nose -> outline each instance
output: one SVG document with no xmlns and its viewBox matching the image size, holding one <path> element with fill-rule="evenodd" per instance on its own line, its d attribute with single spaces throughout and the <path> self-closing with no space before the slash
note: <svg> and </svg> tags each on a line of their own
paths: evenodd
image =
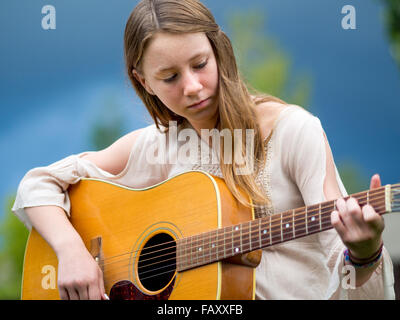
<svg viewBox="0 0 400 320">
<path fill-rule="evenodd" d="M 183 92 L 185 96 L 191 96 L 196 95 L 202 90 L 203 86 L 200 82 L 197 75 L 191 72 L 187 72 L 184 77 L 183 84 Z"/>
</svg>

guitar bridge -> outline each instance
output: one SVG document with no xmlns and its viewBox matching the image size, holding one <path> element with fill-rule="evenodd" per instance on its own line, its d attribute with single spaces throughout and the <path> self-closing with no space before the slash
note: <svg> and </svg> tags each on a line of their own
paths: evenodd
<svg viewBox="0 0 400 320">
<path fill-rule="evenodd" d="M 103 272 L 104 272 L 103 268 L 103 264 L 101 264 L 99 263 L 103 260 L 102 245 L 102 239 L 101 237 L 97 237 L 93 239 L 91 239 L 91 241 L 90 252 L 94 259 L 99 265 L 102 271 Z"/>
</svg>

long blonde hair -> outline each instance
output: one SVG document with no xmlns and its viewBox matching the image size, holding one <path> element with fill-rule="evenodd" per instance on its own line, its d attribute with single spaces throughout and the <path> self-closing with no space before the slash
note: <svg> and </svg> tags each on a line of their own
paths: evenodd
<svg viewBox="0 0 400 320">
<path fill-rule="evenodd" d="M 228 37 L 219 27 L 210 11 L 200 2 L 196 0 L 141 0 L 133 10 L 126 24 L 124 39 L 124 46 L 126 69 L 127 73 L 136 92 L 143 102 L 158 128 L 162 126 L 168 128 L 170 121 L 176 121 L 179 125 L 183 122 L 184 118 L 172 112 L 154 95 L 150 95 L 133 75 L 133 70 L 141 71 L 141 60 L 148 44 L 153 35 L 160 31 L 178 34 L 204 32 L 211 44 L 217 63 L 219 78 L 218 92 L 219 118 L 219 130 L 228 129 L 232 134 L 234 129 L 241 129 L 243 133 L 248 129 L 254 130 L 254 158 L 249 160 L 257 164 L 254 168 L 259 168 L 265 161 L 264 142 L 262 138 L 255 111 L 256 105 L 267 101 L 285 102 L 274 97 L 267 95 L 258 95 L 257 99 L 253 100 L 246 85 L 240 77 L 231 43 Z M 224 163 L 224 152 L 220 152 L 220 166 L 225 182 L 232 193 L 241 203 L 249 206 L 269 204 L 269 200 L 256 183 L 257 169 L 251 174 L 237 174 L 234 163 Z M 240 150 L 245 150 L 246 137 L 242 135 Z M 243 191 L 252 199 L 252 203 L 248 202 L 246 198 L 239 189 Z M 221 151 L 224 147 L 224 142 L 221 142 Z"/>
</svg>

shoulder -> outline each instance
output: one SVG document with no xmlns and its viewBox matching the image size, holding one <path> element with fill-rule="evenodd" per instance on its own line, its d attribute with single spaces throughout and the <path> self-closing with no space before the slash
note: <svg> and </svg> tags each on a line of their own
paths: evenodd
<svg viewBox="0 0 400 320">
<path fill-rule="evenodd" d="M 262 102 L 256 106 L 256 113 L 261 132 L 264 139 L 269 136 L 271 132 L 277 128 L 278 124 L 282 123 L 282 122 L 288 126 L 298 126 L 302 124 L 306 121 L 310 119 L 314 118 L 314 116 L 302 107 L 296 105 L 290 104 L 284 104 L 279 102 L 271 101 L 266 102 Z"/>
<path fill-rule="evenodd" d="M 84 156 L 83 158 L 93 163 L 98 167 L 105 171 L 110 173 L 116 175 L 123 171 L 129 159 L 131 151 L 139 136 L 147 131 L 151 130 L 151 126 L 135 130 L 121 137 L 108 147 L 102 150 L 94 152 L 91 152 Z"/>
</svg>

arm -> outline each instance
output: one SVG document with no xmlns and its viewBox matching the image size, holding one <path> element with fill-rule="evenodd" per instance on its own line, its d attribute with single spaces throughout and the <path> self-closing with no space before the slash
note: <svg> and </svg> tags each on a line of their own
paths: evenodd
<svg viewBox="0 0 400 320">
<path fill-rule="evenodd" d="M 105 293 L 102 273 L 100 269 L 84 245 L 82 240 L 67 218 L 67 212 L 60 206 L 56 205 L 40 204 L 40 193 L 42 189 L 48 199 L 59 197 L 69 184 L 79 181 L 79 175 L 86 173 L 81 171 L 70 157 L 67 165 L 62 164 L 52 168 L 37 170 L 33 169 L 31 174 L 27 174 L 21 183 L 19 190 L 22 205 L 30 223 L 49 244 L 55 252 L 59 261 L 58 278 L 58 285 L 61 299 L 102 299 Z M 139 129 L 123 137 L 107 148 L 103 150 L 86 154 L 83 158 L 94 164 L 99 168 L 112 174 L 119 174 L 126 165 L 133 145 L 140 131 Z"/>
<path fill-rule="evenodd" d="M 310 116 L 303 112 L 292 112 L 292 117 L 288 120 L 283 134 L 286 142 L 283 146 L 287 158 L 288 173 L 298 187 L 305 204 L 310 205 L 328 200 L 339 199 L 338 206 L 340 209 L 341 198 L 348 195 L 337 172 L 329 145 L 320 122 L 318 118 Z M 380 245 L 376 238 L 369 242 L 369 235 L 365 232 L 358 234 L 359 238 L 348 238 L 354 231 L 358 232 L 354 224 L 347 228 L 344 233 L 340 233 L 335 226 L 337 222 L 333 221 L 333 230 L 326 231 L 319 234 L 319 239 L 326 256 L 325 265 L 330 271 L 330 275 L 328 287 L 325 297 L 329 299 L 339 299 L 343 298 L 358 299 L 379 299 L 384 298 L 393 299 L 394 295 L 392 262 L 384 246 L 382 257 L 374 268 L 367 270 L 353 269 L 357 278 L 355 282 L 356 290 L 347 290 L 343 284 L 346 279 L 342 273 L 347 269 L 342 267 L 345 262 L 344 253 L 347 245 L 353 255 L 361 258 L 373 253 L 375 244 Z M 361 209 L 357 205 L 356 211 L 362 214 L 372 208 L 368 205 Z M 375 228 L 364 219 L 361 225 L 369 230 Z M 374 230 L 375 235 L 381 234 L 383 230 Z M 370 187 L 376 187 L 375 181 Z M 354 199 L 346 203 L 350 204 Z"/>
<path fill-rule="evenodd" d="M 371 257 L 379 248 L 382 242 L 382 234 L 384 227 L 383 217 L 376 213 L 372 206 L 368 205 L 361 208 L 355 199 L 351 198 L 346 201 L 343 200 L 336 180 L 334 164 L 332 153 L 325 135 L 324 135 L 326 155 L 326 175 L 324 183 L 324 193 L 327 200 L 339 199 L 337 202 L 338 211 L 333 211 L 331 217 L 332 224 L 338 233 L 346 247 L 350 250 L 353 256 L 360 259 Z M 380 263 L 376 263 L 368 268 L 355 268 L 356 272 L 356 287 L 362 286 L 371 276 Z M 374 175 L 371 180 L 370 189 L 377 188 L 381 186 L 379 175 Z M 345 264 L 350 264 L 347 260 Z"/>
</svg>

